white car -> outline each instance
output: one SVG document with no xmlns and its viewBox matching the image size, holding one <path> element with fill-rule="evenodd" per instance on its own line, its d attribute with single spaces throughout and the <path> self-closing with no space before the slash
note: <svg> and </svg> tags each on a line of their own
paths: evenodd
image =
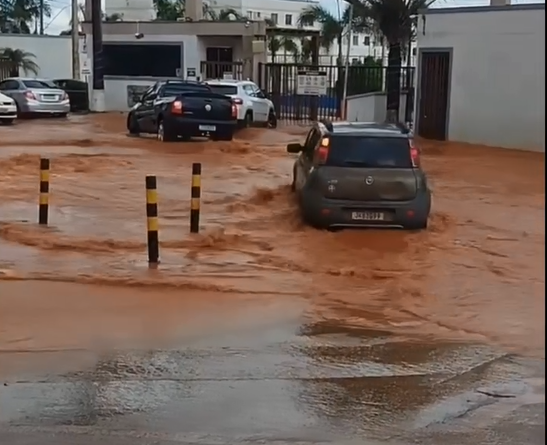
<svg viewBox="0 0 547 445">
<path fill-rule="evenodd" d="M 11 124 L 16 119 L 17 115 L 17 108 L 15 102 L 12 98 L 5 95 L 0 92 L 0 124 Z"/>
<path fill-rule="evenodd" d="M 255 123 L 266 125 L 274 129 L 277 125 L 277 120 L 273 103 L 265 95 L 254 82 L 246 80 L 235 80 L 220 79 L 216 80 L 208 80 L 204 82 L 211 87 L 213 92 L 225 95 L 231 97 L 236 106 L 238 114 L 238 122 L 240 126 L 247 127 Z"/>
</svg>

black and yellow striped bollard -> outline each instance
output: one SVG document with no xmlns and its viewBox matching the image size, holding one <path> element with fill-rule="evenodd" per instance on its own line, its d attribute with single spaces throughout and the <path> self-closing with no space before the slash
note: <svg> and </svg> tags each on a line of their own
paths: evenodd
<svg viewBox="0 0 547 445">
<path fill-rule="evenodd" d="M 50 160 L 46 158 L 40 158 L 40 177 L 39 198 L 39 202 L 38 223 L 41 225 L 48 225 L 49 198 L 49 190 L 50 168 Z"/>
<path fill-rule="evenodd" d="M 201 163 L 193 163 L 192 166 L 191 198 L 190 221 L 190 233 L 199 233 L 200 208 L 201 186 Z"/>
<path fill-rule="evenodd" d="M 156 176 L 147 176 L 145 181 L 146 187 L 146 205 L 147 227 L 147 237 L 148 259 L 149 264 L 159 264 L 159 244 L 158 207 L 157 184 Z"/>
</svg>

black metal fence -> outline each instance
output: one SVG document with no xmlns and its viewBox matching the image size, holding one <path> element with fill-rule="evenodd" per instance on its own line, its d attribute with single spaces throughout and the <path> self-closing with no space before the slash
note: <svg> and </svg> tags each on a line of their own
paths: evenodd
<svg viewBox="0 0 547 445">
<path fill-rule="evenodd" d="M 294 63 L 267 63 L 259 65 L 258 82 L 260 87 L 273 102 L 279 119 L 297 122 L 320 119 L 338 119 L 342 117 L 342 105 L 345 74 L 345 67 L 334 65 L 306 65 Z M 355 65 L 349 65 L 348 71 L 347 96 L 385 91 L 386 67 Z M 298 73 L 303 71 L 318 71 L 326 74 L 326 94 L 319 96 L 302 95 L 297 93 Z M 401 91 L 406 92 L 413 90 L 414 80 L 414 67 L 400 67 L 401 75 Z M 405 108 L 405 115 L 413 110 L 413 94 L 409 94 Z"/>
<path fill-rule="evenodd" d="M 2 58 L 0 58 L 0 81 L 6 78 L 11 77 L 14 75 L 14 64 L 10 61 L 6 59 Z"/>
<path fill-rule="evenodd" d="M 231 75 L 235 79 L 243 80 L 243 62 L 217 62 L 201 61 L 201 71 L 203 79 L 221 79 L 227 75 Z"/>
</svg>

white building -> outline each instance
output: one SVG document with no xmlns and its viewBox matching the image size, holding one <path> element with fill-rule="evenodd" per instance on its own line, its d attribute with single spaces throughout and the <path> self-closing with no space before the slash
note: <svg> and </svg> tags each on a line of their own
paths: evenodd
<svg viewBox="0 0 547 445">
<path fill-rule="evenodd" d="M 310 6 L 320 4 L 315 0 L 202 0 L 213 10 L 218 12 L 224 9 L 233 9 L 250 20 L 257 21 L 268 19 L 276 23 L 279 28 L 298 29 L 298 19 L 303 10 Z M 125 21 L 146 21 L 155 18 L 155 13 L 152 0 L 105 0 L 105 11 L 107 15 L 121 14 Z M 353 34 L 350 40 L 350 59 L 358 60 L 370 55 L 376 58 L 387 57 L 387 53 L 382 50 L 382 45 L 371 36 L 363 34 Z M 336 44 L 328 51 L 322 50 L 321 54 L 322 64 L 330 60 L 334 65 L 338 50 Z M 343 44 L 343 55 L 347 55 L 347 38 Z M 340 13 L 342 13 L 347 4 L 340 0 Z M 320 24 L 316 23 L 310 29 L 320 29 Z M 335 16 L 338 8 L 335 6 L 334 10 Z M 294 39 L 296 44 L 300 44 L 298 39 Z"/>
<path fill-rule="evenodd" d="M 428 10 L 419 17 L 416 109 L 415 115 L 417 133 L 425 137 L 512 148 L 545 151 L 545 4 L 522 4 L 498 6 L 491 6 Z"/>
</svg>

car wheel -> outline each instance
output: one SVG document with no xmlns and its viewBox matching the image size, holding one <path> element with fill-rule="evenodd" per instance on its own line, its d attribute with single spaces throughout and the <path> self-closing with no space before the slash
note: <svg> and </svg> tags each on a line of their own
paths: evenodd
<svg viewBox="0 0 547 445">
<path fill-rule="evenodd" d="M 247 111 L 247 112 L 245 115 L 244 121 L 243 122 L 243 126 L 244 128 L 248 128 L 252 126 L 253 120 L 253 116 L 251 111 Z"/>
<path fill-rule="evenodd" d="M 270 110 L 268 117 L 268 121 L 267 123 L 268 127 L 273 129 L 277 128 L 277 118 L 274 111 L 272 110 Z"/>
<path fill-rule="evenodd" d="M 417 221 L 413 223 L 406 226 L 405 228 L 409 230 L 423 230 L 427 229 L 428 225 L 428 218 L 425 218 L 425 219 Z"/>
<path fill-rule="evenodd" d="M 7 125 L 9 125 L 13 124 L 14 120 L 13 118 L 8 118 L 10 119 L 0 119 L 0 124 Z"/>
<path fill-rule="evenodd" d="M 157 139 L 162 142 L 171 142 L 175 140 L 176 140 L 176 135 L 175 135 L 167 129 L 164 122 L 161 118 L 158 122 L 157 127 Z"/>
<path fill-rule="evenodd" d="M 129 113 L 127 119 L 127 129 L 129 134 L 137 136 L 140 133 L 137 119 L 133 113 Z"/>
</svg>

